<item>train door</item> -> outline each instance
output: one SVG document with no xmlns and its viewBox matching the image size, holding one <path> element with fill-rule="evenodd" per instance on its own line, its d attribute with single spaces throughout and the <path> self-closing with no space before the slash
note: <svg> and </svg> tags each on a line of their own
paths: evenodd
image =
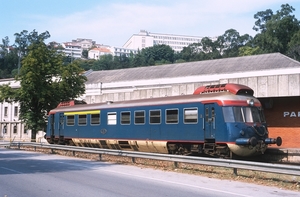
<svg viewBox="0 0 300 197">
<path fill-rule="evenodd" d="M 49 125 L 50 135 L 50 143 L 54 143 L 55 135 L 55 127 L 54 114 L 51 114 L 49 120 L 48 124 L 51 124 Z"/>
<path fill-rule="evenodd" d="M 61 144 L 64 144 L 64 114 L 62 113 L 60 113 L 59 116 L 58 128 L 59 134 L 59 142 L 57 143 Z"/>
<path fill-rule="evenodd" d="M 210 143 L 214 143 L 215 141 L 216 126 L 215 109 L 214 104 L 205 104 L 205 110 L 204 115 L 205 113 L 204 122 L 204 136 L 205 142 Z"/>
</svg>

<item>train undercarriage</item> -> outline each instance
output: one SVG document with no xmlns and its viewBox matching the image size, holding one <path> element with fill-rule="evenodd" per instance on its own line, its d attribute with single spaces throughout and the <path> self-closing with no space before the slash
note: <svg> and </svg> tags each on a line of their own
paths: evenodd
<svg viewBox="0 0 300 197">
<path fill-rule="evenodd" d="M 88 147 L 108 149 L 112 149 L 132 151 L 136 151 L 158 153 L 170 154 L 183 155 L 193 155 L 197 156 L 202 155 L 209 155 L 215 157 L 228 158 L 232 158 L 234 155 L 230 149 L 227 144 L 216 144 L 214 141 L 208 140 L 203 143 L 174 142 L 160 141 L 128 140 L 102 139 L 85 139 L 73 138 L 67 139 L 62 136 L 59 138 L 55 138 L 53 137 L 47 140 L 51 144 L 57 144 L 75 146 Z"/>
</svg>

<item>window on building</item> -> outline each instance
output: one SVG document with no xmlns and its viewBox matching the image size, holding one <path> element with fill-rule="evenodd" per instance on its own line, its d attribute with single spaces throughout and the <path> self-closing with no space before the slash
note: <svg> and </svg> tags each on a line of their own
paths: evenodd
<svg viewBox="0 0 300 197">
<path fill-rule="evenodd" d="M 160 124 L 161 122 L 161 111 L 159 110 L 152 110 L 148 113 L 150 113 L 150 124 Z"/>
<path fill-rule="evenodd" d="M 144 124 L 145 122 L 145 111 L 135 111 L 135 124 Z"/>
<path fill-rule="evenodd" d="M 178 122 L 178 109 L 167 109 L 166 112 L 166 123 L 171 124 L 179 123 Z"/>
<path fill-rule="evenodd" d="M 91 125 L 99 125 L 100 123 L 100 114 L 91 114 L 91 120 L 90 118 Z"/>
<path fill-rule="evenodd" d="M 110 125 L 116 125 L 117 121 L 117 116 L 116 112 L 109 112 L 107 115 L 107 122 L 108 120 L 107 124 Z"/>
<path fill-rule="evenodd" d="M 18 106 L 15 106 L 14 109 L 14 116 L 17 117 L 18 115 Z"/>
<path fill-rule="evenodd" d="M 197 123 L 198 121 L 198 109 L 196 108 L 186 108 L 188 109 L 184 109 L 184 123 Z"/>
<path fill-rule="evenodd" d="M 3 133 L 7 133 L 7 126 L 5 124 L 3 127 Z"/>
<path fill-rule="evenodd" d="M 68 115 L 67 117 L 66 115 L 67 121 L 67 126 L 74 126 L 75 122 L 75 120 L 74 115 Z"/>
<path fill-rule="evenodd" d="M 24 127 L 24 132 L 23 130 L 24 134 L 28 134 L 28 126 L 26 124 Z"/>
<path fill-rule="evenodd" d="M 16 134 L 17 132 L 17 125 L 14 125 L 13 128 L 13 133 Z"/>
<path fill-rule="evenodd" d="M 8 107 L 4 107 L 4 116 L 8 116 Z"/>
<path fill-rule="evenodd" d="M 78 125 L 86 125 L 87 123 L 87 115 L 83 114 L 84 115 L 78 115 Z"/>
<path fill-rule="evenodd" d="M 121 124 L 130 124 L 130 112 L 121 112 Z"/>
</svg>

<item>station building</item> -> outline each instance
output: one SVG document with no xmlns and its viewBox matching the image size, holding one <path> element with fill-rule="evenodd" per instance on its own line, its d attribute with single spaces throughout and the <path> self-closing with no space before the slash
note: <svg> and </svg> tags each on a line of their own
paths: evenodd
<svg viewBox="0 0 300 197">
<path fill-rule="evenodd" d="M 4 102 L 0 104 L 0 140 L 11 141 L 15 141 L 13 140 L 20 141 L 30 141 L 31 135 L 31 134 L 19 118 L 19 103 L 14 103 Z M 13 88 L 18 88 L 20 87 L 20 83 L 15 81 L 15 80 L 11 78 L 9 79 L 1 79 L 0 81 L 0 85 L 9 84 Z"/>
<path fill-rule="evenodd" d="M 282 147 L 287 148 L 300 148 L 298 141 L 300 137 L 300 62 L 294 60 L 286 56 L 279 53 L 267 54 L 211 60 L 183 63 L 124 69 L 114 70 L 94 71 L 87 75 L 86 90 L 84 98 L 87 103 L 130 100 L 137 99 L 172 96 L 186 94 L 192 94 L 197 87 L 205 85 L 210 85 L 228 83 L 236 83 L 248 86 L 254 90 L 254 96 L 260 99 L 263 105 L 267 122 L 269 127 L 270 137 L 282 136 L 283 142 Z"/>
</svg>

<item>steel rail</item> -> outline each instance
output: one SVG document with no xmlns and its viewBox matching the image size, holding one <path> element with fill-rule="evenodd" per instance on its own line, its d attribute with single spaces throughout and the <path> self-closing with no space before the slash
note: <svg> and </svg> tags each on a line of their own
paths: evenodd
<svg viewBox="0 0 300 197">
<path fill-rule="evenodd" d="M 129 151 L 125 151 L 109 149 L 105 149 L 86 147 L 82 147 L 61 145 L 57 145 L 41 143 L 26 142 L 22 142 L 4 143 L 0 142 L 0 146 L 5 146 L 9 147 L 12 146 L 16 146 L 19 148 L 22 146 L 31 146 L 35 148 L 45 148 L 53 150 L 59 150 L 72 151 L 74 155 L 76 151 L 77 152 L 83 152 L 88 153 L 99 154 L 100 161 L 102 154 L 105 154 L 118 156 L 131 157 L 133 162 L 135 162 L 135 158 L 140 158 L 157 160 L 168 161 L 174 162 L 175 167 L 180 163 L 187 163 L 203 165 L 207 165 L 219 167 L 232 168 L 235 175 L 237 175 L 237 169 L 241 169 L 273 173 L 291 175 L 300 176 L 300 166 L 296 165 L 277 164 L 248 161 L 234 160 L 217 158 L 213 158 L 190 156 L 175 155 L 165 154 L 149 153 L 145 152 Z"/>
</svg>

